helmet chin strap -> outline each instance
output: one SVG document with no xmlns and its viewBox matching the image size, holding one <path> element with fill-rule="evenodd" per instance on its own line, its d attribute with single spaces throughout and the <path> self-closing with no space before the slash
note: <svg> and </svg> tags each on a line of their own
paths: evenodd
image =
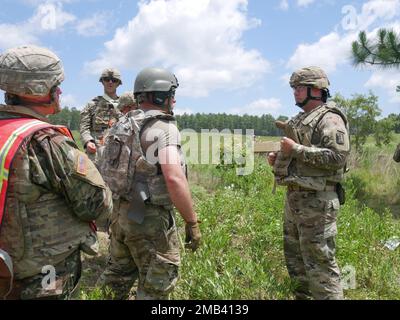
<svg viewBox="0 0 400 320">
<path fill-rule="evenodd" d="M 296 105 L 301 108 L 305 108 L 304 107 L 310 100 L 314 100 L 321 101 L 322 99 L 322 97 L 315 97 L 311 95 L 311 87 L 307 87 L 307 97 L 301 102 L 297 102 Z"/>
</svg>

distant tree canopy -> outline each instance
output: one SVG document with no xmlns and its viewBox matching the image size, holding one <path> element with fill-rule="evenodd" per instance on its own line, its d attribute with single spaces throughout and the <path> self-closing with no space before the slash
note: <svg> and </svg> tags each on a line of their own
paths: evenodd
<svg viewBox="0 0 400 320">
<path fill-rule="evenodd" d="M 240 129 L 244 130 L 249 129 L 254 129 L 255 135 L 262 136 L 275 136 L 282 135 L 275 125 L 275 119 L 272 115 L 266 114 L 261 116 L 243 115 L 235 115 L 223 113 L 215 114 L 203 114 L 197 113 L 195 114 L 189 114 L 177 115 L 176 117 L 179 129 L 192 129 L 199 133 L 201 129 L 216 129 L 220 131 L 224 129 L 228 129 L 232 130 L 236 129 Z M 282 120 L 288 119 L 287 117 L 282 116 L 278 117 Z"/>
<path fill-rule="evenodd" d="M 380 120 L 376 119 L 381 115 L 381 110 L 378 105 L 378 97 L 370 92 L 369 95 L 358 94 L 354 94 L 351 99 L 347 99 L 339 94 L 336 94 L 333 99 L 338 105 L 344 109 L 348 118 L 352 144 L 357 151 L 361 151 L 369 135 L 373 135 L 377 146 L 381 146 L 383 144 L 389 144 L 392 140 L 392 134 L 394 127 L 394 123 L 393 118 L 395 115 Z"/>
<path fill-rule="evenodd" d="M 234 130 L 235 129 L 240 129 L 244 130 L 249 129 L 254 129 L 255 135 L 264 136 L 277 136 L 282 134 L 275 126 L 275 118 L 271 115 L 268 114 L 260 116 L 241 115 L 219 114 L 205 114 L 197 113 L 195 114 L 190 114 L 176 115 L 176 117 L 179 129 L 192 129 L 199 133 L 203 129 L 216 129 L 220 131 L 224 129 Z M 72 130 L 79 130 L 80 116 L 80 111 L 75 108 L 64 107 L 59 114 L 49 116 L 50 123 L 68 126 Z M 279 116 L 278 120 L 286 120 L 289 118 L 285 116 Z"/>
<path fill-rule="evenodd" d="M 72 130 L 79 130 L 80 118 L 80 111 L 75 108 L 63 107 L 61 111 L 59 113 L 52 115 L 49 116 L 49 121 L 53 124 L 63 125 L 69 127 L 71 131 Z"/>
<path fill-rule="evenodd" d="M 387 143 L 388 137 L 393 130 L 400 134 L 400 114 L 391 114 L 386 118 L 379 121 L 375 119 L 380 116 L 381 112 L 377 104 L 377 98 L 371 92 L 369 96 L 359 95 L 354 95 L 352 99 L 346 99 L 338 94 L 332 99 L 345 109 L 350 120 L 351 133 L 356 140 L 356 145 L 362 145 L 368 135 L 373 134 L 377 140 L 377 144 L 382 143 Z M 243 115 L 235 115 L 222 113 L 216 114 L 204 114 L 198 113 L 190 114 L 176 115 L 178 126 L 180 130 L 185 129 L 191 129 L 201 133 L 201 129 L 216 129 L 220 131 L 226 128 L 230 130 L 239 129 L 244 130 L 253 129 L 256 136 L 278 136 L 283 135 L 281 131 L 275 127 L 275 120 L 285 121 L 289 119 L 287 116 L 280 116 L 275 119 L 272 115 L 266 114 L 261 116 Z M 80 118 L 80 110 L 74 108 L 64 107 L 60 113 L 49 116 L 50 123 L 68 126 L 72 130 L 79 130 Z"/>
</svg>

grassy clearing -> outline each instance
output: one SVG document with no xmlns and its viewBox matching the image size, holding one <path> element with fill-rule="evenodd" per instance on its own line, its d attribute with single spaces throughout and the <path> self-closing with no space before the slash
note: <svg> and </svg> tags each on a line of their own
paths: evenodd
<svg viewBox="0 0 400 320">
<path fill-rule="evenodd" d="M 349 162 L 349 167 L 350 171 L 347 175 L 347 182 L 354 184 L 355 196 L 361 203 L 366 205 L 381 213 L 388 209 L 392 212 L 395 217 L 400 217 L 400 165 L 392 160 L 396 146 L 400 141 L 400 135 L 397 134 L 394 141 L 389 145 L 378 148 L 370 137 L 361 154 L 352 153 Z"/>
<path fill-rule="evenodd" d="M 282 235 L 282 219 L 284 195 L 284 188 L 278 188 L 276 195 L 272 196 L 272 172 L 262 159 L 257 159 L 255 172 L 251 176 L 237 177 L 233 169 L 214 173 L 221 179 L 212 195 L 204 187 L 196 186 L 192 191 L 197 199 L 202 199 L 195 205 L 203 222 L 202 227 L 204 244 L 198 253 L 184 253 L 180 282 L 172 297 L 176 299 L 289 299 L 293 298 L 290 292 L 291 287 L 284 263 Z M 399 251 L 391 251 L 384 247 L 384 242 L 393 237 L 400 237 L 400 221 L 393 220 L 389 211 L 379 214 L 354 199 L 354 186 L 349 185 L 348 200 L 341 210 L 338 226 L 339 232 L 337 239 L 339 265 L 345 270 L 355 270 L 355 289 L 345 291 L 346 297 L 350 299 L 400 299 L 400 274 L 398 267 L 400 260 Z"/>
<path fill-rule="evenodd" d="M 256 157 L 255 170 L 251 175 L 241 177 L 236 175 L 235 168 L 231 166 L 217 168 L 215 165 L 191 165 L 189 172 L 189 179 L 196 209 L 202 222 L 203 244 L 197 252 L 193 253 L 182 248 L 181 278 L 171 297 L 173 299 L 292 299 L 291 284 L 284 264 L 282 230 L 282 219 L 285 188 L 278 188 L 276 194 L 272 195 L 273 174 L 263 158 Z M 351 169 L 346 178 L 347 202 L 341 209 L 338 221 L 337 254 L 339 266 L 344 270 L 355 271 L 355 288 L 344 291 L 347 299 L 400 299 L 400 247 L 392 252 L 384 246 L 385 242 L 394 237 L 400 237 L 400 221 L 392 218 L 390 201 L 397 204 L 399 183 L 398 165 L 390 160 L 395 144 L 379 150 L 370 142 L 361 156 L 352 155 L 350 163 Z M 103 295 L 94 288 L 94 284 L 104 267 L 106 260 L 108 239 L 105 234 L 101 234 L 101 256 L 93 258 L 85 257 L 82 279 L 81 299 L 104 299 Z M 183 221 L 178 219 L 179 234 L 184 238 Z M 377 209 L 370 208 L 381 202 Z"/>
</svg>

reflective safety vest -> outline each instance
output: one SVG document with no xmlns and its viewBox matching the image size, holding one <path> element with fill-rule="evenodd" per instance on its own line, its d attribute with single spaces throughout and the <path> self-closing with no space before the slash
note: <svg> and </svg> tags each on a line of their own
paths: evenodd
<svg viewBox="0 0 400 320">
<path fill-rule="evenodd" d="M 67 127 L 53 125 L 36 119 L 28 118 L 14 118 L 10 119 L 0 119 L 0 163 L 1 161 L 0 170 L 0 228 L 5 210 L 5 205 L 8 185 L 9 171 L 13 160 L 19 148 L 25 140 L 32 136 L 36 132 L 41 129 L 48 128 L 52 128 L 57 130 L 69 138 L 73 139 L 70 131 Z"/>
</svg>

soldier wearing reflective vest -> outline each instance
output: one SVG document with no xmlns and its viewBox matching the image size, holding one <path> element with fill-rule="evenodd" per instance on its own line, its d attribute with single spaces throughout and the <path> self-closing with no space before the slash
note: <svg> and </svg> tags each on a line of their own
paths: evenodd
<svg viewBox="0 0 400 320">
<path fill-rule="evenodd" d="M 100 162 L 100 169 L 114 196 L 118 199 L 119 209 L 114 211 L 111 223 L 110 257 L 105 271 L 99 279 L 98 284 L 112 288 L 117 299 L 127 298 L 134 282 L 138 277 L 138 285 L 136 299 L 167 299 L 177 283 L 180 260 L 179 245 L 175 217 L 174 206 L 177 208 L 185 222 L 186 238 L 187 245 L 194 251 L 199 247 L 201 235 L 199 225 L 185 174 L 186 167 L 181 148 L 180 134 L 176 126 L 172 112 L 175 102 L 175 91 L 179 85 L 175 76 L 167 70 L 155 68 L 146 68 L 139 73 L 135 81 L 134 88 L 135 98 L 138 104 L 138 110 L 131 111 L 111 128 L 107 138 L 103 158 Z"/>
<path fill-rule="evenodd" d="M 293 89 L 296 105 L 303 109 L 300 113 L 285 123 L 280 123 L 279 127 L 284 128 L 285 136 L 281 141 L 281 152 L 268 154 L 268 160 L 274 171 L 276 183 L 287 187 L 284 222 L 284 249 L 287 267 L 290 277 L 296 282 L 295 296 L 299 299 L 343 299 L 343 293 L 340 281 L 340 271 L 335 259 L 335 236 L 337 232 L 336 222 L 340 204 L 344 202 L 344 191 L 341 185 L 348 155 L 350 150 L 348 125 L 346 114 L 332 102 L 327 102 L 329 95 L 329 81 L 324 71 L 318 67 L 307 67 L 295 71 L 290 78 L 290 85 Z"/>
<path fill-rule="evenodd" d="M 78 284 L 81 272 L 81 251 L 93 255 L 97 253 L 98 246 L 95 227 L 92 221 L 100 214 L 110 214 L 112 210 L 112 194 L 92 162 L 88 159 L 87 155 L 79 150 L 66 127 L 52 125 L 47 122 L 46 116 L 60 111 L 59 96 L 61 92 L 59 86 L 65 77 L 61 61 L 56 55 L 47 49 L 34 46 L 24 46 L 8 50 L 0 56 L 0 89 L 5 91 L 5 105 L 0 105 L 0 153 L 2 158 L 0 181 L 1 190 L 0 205 L 0 298 L 11 299 L 66 299 L 70 298 Z"/>
</svg>

